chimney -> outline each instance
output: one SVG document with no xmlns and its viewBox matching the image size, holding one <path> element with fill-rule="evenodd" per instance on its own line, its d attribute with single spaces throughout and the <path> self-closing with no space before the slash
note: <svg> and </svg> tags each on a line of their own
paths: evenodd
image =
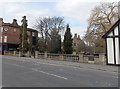
<svg viewBox="0 0 120 89">
<path fill-rule="evenodd" d="M 18 26 L 17 21 L 16 19 L 13 19 L 12 26 Z"/>
<path fill-rule="evenodd" d="M 80 39 L 80 35 L 78 35 L 78 39 Z"/>
<path fill-rule="evenodd" d="M 77 38 L 77 34 L 76 34 L 73 36 Z"/>
<path fill-rule="evenodd" d="M 3 18 L 0 18 L 0 26 L 2 26 L 3 22 Z"/>
</svg>

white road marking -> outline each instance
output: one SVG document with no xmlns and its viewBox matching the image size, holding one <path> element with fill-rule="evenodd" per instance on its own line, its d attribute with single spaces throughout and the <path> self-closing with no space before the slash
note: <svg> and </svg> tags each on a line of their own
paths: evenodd
<svg viewBox="0 0 120 89">
<path fill-rule="evenodd" d="M 118 76 L 112 76 L 113 78 L 117 78 L 118 80 Z"/>
<path fill-rule="evenodd" d="M 56 63 L 57 64 L 53 63 L 55 64 L 48 62 L 44 63 L 46 62 L 37 62 L 35 63 L 42 64 L 43 64 L 55 66 L 60 66 L 67 67 L 78 68 L 78 67 L 69 66 L 69 65 L 60 64 Z"/>
<path fill-rule="evenodd" d="M 69 67 L 77 69 L 81 69 L 82 68 L 92 70 L 99 71 L 103 71 L 103 69 L 90 68 L 90 67 L 77 66 L 68 65 L 55 63 L 54 64 L 49 62 L 44 63 L 46 62 L 35 62 L 39 64 L 44 64 L 48 65 L 57 66 Z M 113 73 L 119 73 L 119 70 L 118 72 L 116 71 L 117 72 L 113 71 L 105 70 L 105 71 Z"/>
<path fill-rule="evenodd" d="M 45 62 L 38 62 L 32 61 L 30 62 L 34 62 L 40 64 L 44 64 L 49 65 L 58 66 L 69 67 L 77 69 L 81 69 L 82 68 L 91 70 L 100 71 L 105 71 L 115 73 L 119 73 L 119 70 L 118 72 L 116 71 L 112 71 L 100 69 L 93 68 L 81 66 L 75 66 L 62 64 L 55 63 Z M 20 60 L 12 59 L 18 61 L 19 61 L 23 62 L 21 61 L 25 62 L 29 62 L 31 61 L 29 60 L 23 60 L 25 59 Z M 8 59 L 9 59 L 9 58 L 8 57 Z"/>
<path fill-rule="evenodd" d="M 33 71 L 41 72 L 42 73 L 56 77 L 61 78 L 67 80 L 69 79 L 58 75 L 52 74 L 47 72 L 41 71 L 35 68 L 32 68 Z"/>
<path fill-rule="evenodd" d="M 60 65 L 53 64 L 42 62 L 35 62 L 41 64 L 53 65 L 58 66 L 62 66 Z"/>
</svg>

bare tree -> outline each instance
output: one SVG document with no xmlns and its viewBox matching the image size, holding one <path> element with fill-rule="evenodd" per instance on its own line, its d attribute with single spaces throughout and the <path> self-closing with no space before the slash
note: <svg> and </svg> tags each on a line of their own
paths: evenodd
<svg viewBox="0 0 120 89">
<path fill-rule="evenodd" d="M 49 50 L 51 40 L 54 40 L 56 38 L 51 36 L 53 35 L 51 34 L 53 31 L 57 33 L 54 34 L 61 35 L 62 35 L 62 31 L 64 30 L 64 25 L 65 27 L 64 22 L 65 24 L 64 19 L 63 17 L 45 17 L 43 18 L 38 18 L 36 22 L 35 27 L 39 30 L 39 34 L 40 33 L 42 38 L 44 39 L 46 51 L 47 51 L 48 48 Z"/>
<path fill-rule="evenodd" d="M 101 3 L 101 4 L 100 6 L 96 6 L 93 10 L 90 17 L 89 16 L 88 23 L 88 27 L 86 33 L 84 37 L 85 42 L 86 40 L 87 45 L 91 46 L 95 46 L 97 43 L 97 45 L 100 44 L 101 48 L 103 48 L 104 50 L 105 46 L 104 40 L 101 39 L 103 38 L 101 38 L 103 34 L 107 32 L 113 25 L 118 19 L 119 18 L 118 13 L 118 3 Z M 100 41 L 97 41 L 98 40 Z"/>
</svg>

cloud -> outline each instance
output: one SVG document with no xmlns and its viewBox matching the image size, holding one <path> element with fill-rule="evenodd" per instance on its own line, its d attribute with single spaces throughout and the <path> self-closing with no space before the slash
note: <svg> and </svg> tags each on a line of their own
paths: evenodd
<svg viewBox="0 0 120 89">
<path fill-rule="evenodd" d="M 62 0 L 33 0 L 35 1 L 31 0 L 8 0 L 10 1 L 6 0 L 0 0 L 0 2 L 57 2 Z"/>
<path fill-rule="evenodd" d="M 58 2 L 59 1 L 60 2 L 65 0 L 33 0 L 35 1 L 31 0 L 8 0 L 10 1 L 6 0 L 0 0 L 0 2 Z M 83 0 L 85 1 L 81 0 L 75 0 L 73 1 L 86 2 L 96 2 L 97 1 L 98 3 L 98 0 Z M 118 2 L 120 0 L 99 0 L 99 2 Z"/>
<path fill-rule="evenodd" d="M 17 19 L 19 24 L 21 23 L 22 16 L 26 15 L 25 16 L 27 17 L 28 21 L 29 28 L 30 27 L 31 27 L 35 21 L 35 19 L 39 17 L 40 15 L 42 17 L 48 15 L 48 9 L 47 8 L 39 10 L 32 9 L 32 6 L 31 8 L 25 7 L 27 6 L 23 3 L 17 3 L 19 2 L 15 3 L 17 2 L 13 2 L 9 3 L 3 3 L 6 5 L 1 8 L 0 7 L 0 11 L 2 9 L 3 12 L 1 16 L 7 21 L 11 19 L 16 18 Z"/>
<path fill-rule="evenodd" d="M 87 29 L 86 28 L 76 27 L 72 27 L 71 30 L 72 35 L 74 36 L 74 34 L 76 34 L 80 35 L 80 36 L 82 39 Z"/>
<path fill-rule="evenodd" d="M 65 22 L 69 23 L 73 34 L 76 33 L 80 34 L 81 36 L 85 33 L 87 26 L 87 20 L 89 17 L 91 13 L 91 11 L 97 4 L 98 6 L 100 2 L 94 2 L 98 0 L 84 0 L 84 2 L 81 1 L 83 0 L 57 0 L 59 1 L 55 0 L 33 0 L 35 1 L 30 0 L 10 0 L 7 2 L 8 0 L 0 0 L 0 17 L 4 18 L 4 21 L 7 22 L 12 22 L 11 20 L 15 18 L 16 19 L 17 19 L 19 24 L 21 24 L 21 20 L 23 15 L 27 16 L 28 24 L 29 27 L 32 27 L 34 25 L 35 21 L 38 17 L 53 16 L 61 16 L 65 17 Z M 47 7 L 43 5 L 38 5 L 39 4 L 41 4 L 41 2 L 50 2 L 50 3 L 44 3 L 42 4 L 48 5 Z M 30 6 L 28 7 L 27 8 L 26 4 L 29 5 L 28 1 L 29 2 L 31 2 Z M 37 6 L 36 5 L 37 4 L 33 2 L 35 2 L 38 1 L 38 2 Z M 54 2 L 56 2 L 51 4 L 53 5 L 50 5 L 51 2 Z M 32 7 L 31 5 L 32 4 L 36 4 L 34 5 Z M 33 7 L 35 6 L 37 7 Z M 4 2 L 1 2 L 2 1 Z M 12 1 L 14 2 L 11 2 Z"/>
<path fill-rule="evenodd" d="M 68 0 L 66 0 L 56 3 L 56 9 L 60 14 L 66 18 L 68 24 L 69 23 L 70 25 L 72 30 L 71 30 L 74 36 L 75 33 L 78 33 L 81 37 L 82 38 L 85 33 L 85 32 L 87 28 L 87 21 L 91 13 L 92 9 L 96 6 L 100 4 L 99 2 L 82 2 L 79 0 L 70 0 L 72 1 Z"/>
<path fill-rule="evenodd" d="M 78 20 L 80 24 L 82 24 L 86 25 L 87 19 L 89 18 L 91 11 L 94 7 L 95 6 L 99 4 L 98 2 L 82 2 L 79 0 L 71 0 L 73 1 L 67 0 L 63 0 L 65 1 L 59 2 L 56 4 L 56 9 L 60 12 L 62 16 L 66 16 L 65 17 L 74 19 Z"/>
</svg>

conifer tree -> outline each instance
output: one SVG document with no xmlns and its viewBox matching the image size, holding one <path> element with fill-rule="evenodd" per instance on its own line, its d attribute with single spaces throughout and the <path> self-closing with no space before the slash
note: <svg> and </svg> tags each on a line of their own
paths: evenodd
<svg viewBox="0 0 120 89">
<path fill-rule="evenodd" d="M 70 31 L 69 25 L 68 23 L 64 37 L 63 43 L 64 53 L 67 54 L 72 54 L 73 50 L 72 45 L 72 35 Z"/>
<path fill-rule="evenodd" d="M 25 56 L 24 55 L 28 50 L 28 41 L 27 28 L 27 23 L 26 16 L 23 16 L 23 19 L 21 20 L 22 24 L 20 28 L 20 39 L 19 48 L 22 54 L 21 55 L 21 56 Z"/>
</svg>

